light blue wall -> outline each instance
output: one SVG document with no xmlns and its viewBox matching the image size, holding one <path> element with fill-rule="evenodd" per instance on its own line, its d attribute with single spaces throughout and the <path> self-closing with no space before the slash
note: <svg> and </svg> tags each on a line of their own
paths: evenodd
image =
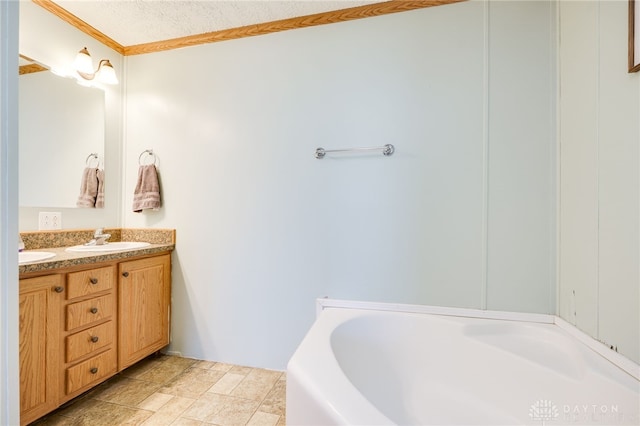
<svg viewBox="0 0 640 426">
<path fill-rule="evenodd" d="M 555 4 L 544 2 L 479 2 L 475 1 L 126 58 L 123 225 L 176 228 L 178 242 L 174 258 L 172 351 L 199 358 L 281 369 L 314 319 L 314 300 L 319 297 L 426 304 L 549 313 L 555 313 Z M 158 157 L 165 202 L 161 212 L 131 213 L 131 200 L 141 151 L 152 148 Z M 395 155 L 314 159 L 315 147 L 338 148 L 388 144 L 396 145 Z"/>
<path fill-rule="evenodd" d="M 627 73 L 627 1 L 618 0 L 593 2 L 560 2 L 561 42 L 559 51 L 560 63 L 560 165 L 559 188 L 562 195 L 559 205 L 559 314 L 580 329 L 638 363 L 640 356 L 640 73 Z"/>
<path fill-rule="evenodd" d="M 177 228 L 179 245 L 174 258 L 174 351 L 202 358 L 281 368 L 313 319 L 313 300 L 320 296 L 537 312 L 555 312 L 555 272 L 559 270 L 559 314 L 595 337 L 619 347 L 624 354 L 637 361 L 640 344 L 637 338 L 639 291 L 638 152 L 640 89 L 638 74 L 626 75 L 626 0 L 603 2 L 472 2 L 140 56 L 124 58 L 30 2 L 20 2 L 20 51 L 51 65 L 70 62 L 78 49 L 86 44 L 95 56 L 109 56 L 123 83 L 107 95 L 107 167 L 110 172 L 106 210 L 65 210 L 64 228 L 121 225 Z M 158 213 L 133 214 L 129 212 L 139 153 L 149 147 L 159 154 L 166 206 Z M 394 156 L 315 160 L 312 155 L 317 145 L 329 148 L 390 143 L 397 145 Z M 560 180 L 556 183 L 555 96 L 560 97 Z M 556 89 L 556 6 L 563 40 L 559 53 L 562 90 Z M 36 229 L 38 208 L 20 210 L 20 229 Z M 555 233 L 555 185 L 559 185 L 559 231 Z M 556 237 L 561 241 L 556 269 Z M 126 87 L 125 111 L 121 96 Z"/>
</svg>

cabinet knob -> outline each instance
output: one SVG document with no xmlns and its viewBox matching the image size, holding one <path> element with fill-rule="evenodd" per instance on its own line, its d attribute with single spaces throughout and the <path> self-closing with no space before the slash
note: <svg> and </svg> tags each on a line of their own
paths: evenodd
<svg viewBox="0 0 640 426">
<path fill-rule="evenodd" d="M 97 336 L 91 336 L 91 339 L 90 337 L 91 342 L 96 343 L 99 341 L 99 337 Z"/>
<path fill-rule="evenodd" d="M 98 312 L 98 308 L 94 307 L 93 306 L 90 310 L 90 311 L 92 314 L 96 314 Z"/>
<path fill-rule="evenodd" d="M 64 287 L 59 286 L 55 286 L 57 287 L 54 287 L 54 291 L 57 293 L 62 293 L 64 291 Z"/>
<path fill-rule="evenodd" d="M 98 283 L 98 278 L 93 277 L 89 279 L 90 283 L 94 285 Z"/>
<path fill-rule="evenodd" d="M 129 272 L 126 272 L 126 271 L 122 273 L 123 278 L 124 277 L 128 277 L 129 276 Z"/>
<path fill-rule="evenodd" d="M 98 368 L 97 367 L 93 367 L 90 369 L 90 373 L 92 374 L 96 374 L 98 372 Z"/>
</svg>

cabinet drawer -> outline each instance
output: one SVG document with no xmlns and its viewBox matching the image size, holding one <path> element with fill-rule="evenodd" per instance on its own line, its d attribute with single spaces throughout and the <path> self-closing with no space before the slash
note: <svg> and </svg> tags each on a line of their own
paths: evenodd
<svg viewBox="0 0 640 426">
<path fill-rule="evenodd" d="M 115 311 L 114 306 L 114 295 L 111 294 L 88 300 L 67 305 L 66 314 L 66 330 L 68 331 L 112 317 Z"/>
<path fill-rule="evenodd" d="M 113 343 L 115 335 L 115 321 L 111 321 L 71 335 L 66 338 L 66 362 L 72 362 L 82 357 L 107 346 Z"/>
<path fill-rule="evenodd" d="M 106 377 L 116 372 L 116 352 L 112 348 L 106 351 L 77 365 L 67 369 L 66 380 L 66 390 L 67 394 L 74 392 L 92 383 L 97 382 Z"/>
<path fill-rule="evenodd" d="M 67 298 L 71 299 L 100 292 L 109 290 L 114 287 L 115 275 L 115 267 L 111 266 L 108 267 L 100 268 L 77 272 L 69 273 L 67 277 L 68 281 L 68 286 Z"/>
</svg>

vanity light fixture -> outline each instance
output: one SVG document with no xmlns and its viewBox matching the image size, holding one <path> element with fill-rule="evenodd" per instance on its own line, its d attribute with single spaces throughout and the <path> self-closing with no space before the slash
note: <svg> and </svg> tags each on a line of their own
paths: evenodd
<svg viewBox="0 0 640 426">
<path fill-rule="evenodd" d="M 100 60 L 98 67 L 94 72 L 92 59 L 86 47 L 78 52 L 74 62 L 74 68 L 79 76 L 86 80 L 94 80 L 101 83 L 108 84 L 118 84 L 118 80 L 114 69 L 109 60 L 105 59 Z"/>
</svg>

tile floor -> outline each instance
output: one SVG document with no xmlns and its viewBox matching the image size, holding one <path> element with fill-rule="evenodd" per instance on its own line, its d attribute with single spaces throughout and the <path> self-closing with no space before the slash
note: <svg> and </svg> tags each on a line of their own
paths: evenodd
<svg viewBox="0 0 640 426">
<path fill-rule="evenodd" d="M 238 366 L 164 355 L 148 358 L 118 374 L 101 385 L 47 416 L 33 423 L 32 426 L 65 425 L 143 425 L 147 426 L 176 425 L 285 425 L 285 390 L 286 378 L 284 372 Z"/>
</svg>

